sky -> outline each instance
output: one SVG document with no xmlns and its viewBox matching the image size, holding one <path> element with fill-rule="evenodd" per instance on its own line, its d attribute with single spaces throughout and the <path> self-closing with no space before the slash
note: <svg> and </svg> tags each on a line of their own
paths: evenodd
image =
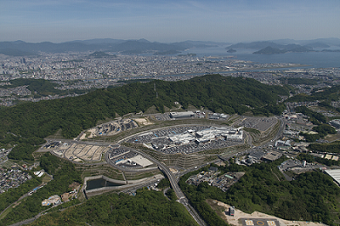
<svg viewBox="0 0 340 226">
<path fill-rule="evenodd" d="M 119 1 L 115 0 L 0 0 L 0 41 L 13 41 L 20 40 L 28 42 L 37 42 L 48 41 L 56 43 L 75 40 L 82 40 L 98 38 L 129 39 L 139 39 L 144 38 L 150 41 L 167 42 L 173 42 L 189 40 L 202 41 L 231 42 L 230 43 L 280 39 L 288 38 L 299 40 L 307 40 L 319 38 L 340 38 L 340 0 L 208 0 L 124 0 Z"/>
</svg>

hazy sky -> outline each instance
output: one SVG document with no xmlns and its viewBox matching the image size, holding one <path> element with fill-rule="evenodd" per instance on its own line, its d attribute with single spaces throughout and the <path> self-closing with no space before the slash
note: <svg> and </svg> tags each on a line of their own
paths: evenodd
<svg viewBox="0 0 340 226">
<path fill-rule="evenodd" d="M 150 41 L 170 42 L 190 40 L 232 42 L 264 40 L 287 38 L 298 39 L 308 39 L 333 37 L 340 38 L 340 0 L 206 0 L 124 0 L 120 1 L 112 0 L 0 0 L 0 41 L 10 41 L 21 40 L 29 42 L 39 42 L 44 41 L 59 42 L 97 38 L 132 39 L 144 38 Z"/>
</svg>

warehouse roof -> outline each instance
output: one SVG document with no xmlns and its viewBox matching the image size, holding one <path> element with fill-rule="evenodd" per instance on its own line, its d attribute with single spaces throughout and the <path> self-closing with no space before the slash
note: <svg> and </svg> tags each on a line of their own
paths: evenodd
<svg viewBox="0 0 340 226">
<path fill-rule="evenodd" d="M 326 173 L 330 176 L 340 185 L 340 169 L 336 169 L 332 170 L 325 170 Z"/>
</svg>

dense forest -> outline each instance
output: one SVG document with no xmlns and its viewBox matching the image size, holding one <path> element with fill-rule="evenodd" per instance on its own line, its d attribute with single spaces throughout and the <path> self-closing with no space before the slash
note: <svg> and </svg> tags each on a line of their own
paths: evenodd
<svg viewBox="0 0 340 226">
<path fill-rule="evenodd" d="M 157 225 L 192 226 L 197 225 L 193 218 L 189 214 L 186 210 L 183 205 L 175 201 L 168 201 L 164 196 L 162 192 L 143 190 L 138 190 L 136 196 L 130 196 L 123 193 L 119 194 L 106 194 L 89 199 L 86 203 L 75 207 L 72 207 L 62 212 L 54 212 L 48 215 L 43 216 L 30 225 L 68 225 L 72 226 L 77 225 L 115 225 L 119 226 L 132 225 Z"/>
<path fill-rule="evenodd" d="M 320 144 L 318 143 L 314 143 L 309 145 L 308 148 L 309 149 L 313 151 L 320 152 L 338 153 L 340 153 L 340 142 L 338 141 L 334 141 L 336 142 Z"/>
<path fill-rule="evenodd" d="M 309 121 L 310 121 L 315 125 L 320 125 L 322 123 L 326 123 L 326 117 L 322 114 L 311 110 L 304 106 L 298 106 L 300 107 L 296 107 L 295 110 L 297 112 L 303 113 L 305 115 L 309 117 Z"/>
<path fill-rule="evenodd" d="M 286 219 L 291 220 L 305 220 L 309 221 L 322 222 L 329 225 L 337 225 L 339 218 L 335 210 L 339 208 L 340 190 L 333 182 L 331 178 L 319 171 L 315 171 L 298 175 L 293 181 L 286 181 L 283 176 L 279 171 L 277 167 L 284 159 L 282 158 L 272 163 L 268 163 L 254 164 L 249 167 L 240 166 L 233 163 L 225 167 L 218 167 L 222 173 L 229 172 L 246 171 L 245 175 L 225 193 L 216 187 L 210 186 L 205 182 L 198 186 L 190 185 L 185 182 L 187 178 L 197 171 L 182 177 L 179 183 L 182 189 L 188 197 L 193 205 L 208 223 L 216 220 L 213 213 L 208 209 L 205 199 L 215 199 L 234 206 L 246 212 L 260 211 Z M 221 223 L 211 223 L 211 225 L 225 225 Z"/>
<path fill-rule="evenodd" d="M 5 85 L 1 87 L 4 88 L 11 88 L 21 86 L 27 86 L 27 89 L 31 91 L 33 97 L 38 98 L 43 96 L 54 95 L 66 95 L 69 93 L 74 94 L 72 93 L 82 94 L 86 92 L 86 90 L 78 90 L 74 89 L 70 90 L 62 90 L 56 89 L 56 87 L 60 87 L 60 85 L 51 81 L 42 79 L 25 79 L 19 78 L 21 79 L 10 80 L 11 85 Z"/>
<path fill-rule="evenodd" d="M 304 93 L 296 95 L 292 97 L 287 99 L 286 102 L 297 102 L 314 101 L 318 100 L 320 101 L 324 100 L 329 101 L 335 101 L 339 100 L 339 98 L 340 86 L 334 86 L 330 88 L 326 88 L 322 90 L 313 90 L 311 94 L 311 95 L 304 94 Z"/>
<path fill-rule="evenodd" d="M 184 81 L 170 82 L 157 80 L 146 83 L 131 83 L 120 87 L 96 90 L 85 95 L 73 98 L 68 98 L 32 103 L 25 103 L 9 108 L 3 108 L 0 112 L 0 119 L 2 123 L 0 130 L 0 146 L 19 144 L 14 148 L 9 157 L 15 159 L 33 160 L 29 154 L 40 144 L 44 142 L 44 138 L 62 129 L 62 135 L 66 138 L 74 138 L 83 130 L 95 126 L 98 121 L 133 112 L 145 111 L 154 105 L 159 112 L 164 112 L 164 106 L 171 108 L 177 100 L 185 110 L 189 104 L 198 107 L 202 106 L 216 112 L 222 112 L 230 114 L 236 113 L 241 114 L 252 110 L 256 113 L 271 113 L 280 114 L 285 106 L 276 104 L 279 99 L 278 95 L 288 95 L 288 91 L 284 87 L 265 85 L 253 79 L 225 77 L 218 75 L 208 75 Z"/>
</svg>

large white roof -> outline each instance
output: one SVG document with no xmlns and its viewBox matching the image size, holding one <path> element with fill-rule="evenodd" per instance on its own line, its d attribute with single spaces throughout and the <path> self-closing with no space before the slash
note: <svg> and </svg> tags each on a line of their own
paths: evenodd
<svg viewBox="0 0 340 226">
<path fill-rule="evenodd" d="M 336 169 L 332 170 L 325 170 L 325 172 L 329 175 L 340 185 L 340 169 Z"/>
</svg>

